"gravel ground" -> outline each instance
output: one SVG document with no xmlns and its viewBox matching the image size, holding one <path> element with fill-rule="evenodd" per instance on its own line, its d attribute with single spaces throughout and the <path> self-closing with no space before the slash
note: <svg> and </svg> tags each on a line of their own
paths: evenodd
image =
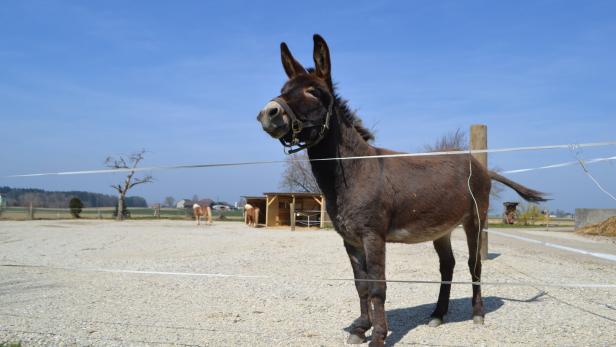
<svg viewBox="0 0 616 347">
<path fill-rule="evenodd" d="M 239 223 L 223 223 L 198 227 L 187 221 L 64 221 L 0 222 L 0 264 L 44 265 L 52 267 L 0 267 L 0 341 L 22 341 L 23 345 L 129 345 L 272 346 L 341 346 L 347 337 L 346 327 L 358 314 L 359 306 L 353 282 L 320 281 L 314 278 L 348 278 L 353 275 L 339 236 L 332 231 L 312 231 L 292 232 L 281 229 L 250 229 Z M 616 289 L 545 288 L 522 286 L 484 286 L 483 291 L 487 313 L 485 326 L 472 325 L 468 285 L 454 285 L 447 323 L 435 329 L 426 325 L 438 294 L 438 285 L 389 283 L 386 307 L 390 330 L 387 345 L 613 345 L 616 341 Z M 616 263 L 501 237 L 492 234 L 490 238 L 491 260 L 484 264 L 484 281 L 510 281 L 602 283 L 616 283 Z M 439 279 L 437 256 L 429 243 L 414 245 L 388 244 L 387 276 L 391 279 Z M 616 244 L 569 233 L 503 229 L 499 231 L 616 255 Z M 277 276 L 273 278 L 217 278 L 70 270 L 66 269 L 121 269 L 151 271 L 241 274 Z M 455 230 L 452 244 L 458 261 L 453 280 L 469 280 L 466 243 L 463 232 Z"/>
</svg>

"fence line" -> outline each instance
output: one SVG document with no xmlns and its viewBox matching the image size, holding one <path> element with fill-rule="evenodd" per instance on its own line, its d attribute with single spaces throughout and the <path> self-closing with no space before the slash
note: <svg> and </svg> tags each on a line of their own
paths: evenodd
<svg viewBox="0 0 616 347">
<path fill-rule="evenodd" d="M 531 243 L 539 244 L 548 247 L 571 252 L 582 254 L 611 261 L 616 262 L 616 255 L 596 252 L 592 252 L 584 250 L 548 242 L 524 237 L 501 232 L 490 229 L 486 231 L 492 234 L 519 240 Z"/>
<path fill-rule="evenodd" d="M 581 161 L 577 160 L 575 161 L 571 161 L 555 164 L 538 167 L 521 169 L 509 170 L 499 172 L 502 174 L 507 174 L 520 173 L 540 170 L 556 168 L 579 165 Z M 586 160 L 582 160 L 584 165 L 597 163 L 607 161 L 611 161 L 616 160 L 616 156 L 612 156 L 610 157 L 605 157 L 597 158 Z"/>
<path fill-rule="evenodd" d="M 463 150 L 432 152 L 387 154 L 366 156 L 337 157 L 314 159 L 294 159 L 291 161 L 300 162 L 311 162 L 341 160 L 378 159 L 383 158 L 415 157 L 426 156 L 459 155 L 477 153 L 498 153 L 524 151 L 546 150 L 555 149 L 577 149 L 593 147 L 603 147 L 616 145 L 616 141 L 607 141 L 603 142 L 576 144 L 547 145 L 543 146 L 510 147 L 508 148 L 477 150 Z M 223 167 L 257 165 L 284 163 L 288 160 L 270 160 L 268 161 L 255 161 L 199 164 L 167 166 L 155 166 L 136 168 L 107 169 L 93 170 L 70 171 L 21 174 L 4 176 L 4 178 L 37 177 L 44 176 L 73 175 L 96 174 L 130 172 L 151 171 L 185 169 Z"/>
<path fill-rule="evenodd" d="M 616 201 L 616 197 L 606 190 L 590 172 L 587 168 L 584 161 L 581 159 L 581 155 L 579 151 L 575 151 L 572 149 L 577 160 L 582 169 L 587 176 L 602 192 L 608 196 L 613 200 Z"/>
<path fill-rule="evenodd" d="M 616 145 L 616 141 L 606 141 L 608 142 L 538 146 L 495 149 L 412 153 L 406 153 L 366 156 L 342 157 L 315 159 L 295 159 L 292 161 L 306 162 L 387 158 L 450 155 L 455 155 L 479 153 L 496 153 L 556 149 L 567 149 L 574 151 L 584 148 Z M 324 281 L 354 281 L 423 284 L 474 284 L 502 286 L 532 286 L 578 288 L 616 288 L 616 284 L 556 283 L 510 282 L 485 282 L 451 281 L 409 280 L 379 280 L 336 278 L 322 278 L 312 277 L 311 280 Z M 145 171 L 181 169 L 220 167 L 283 163 L 287 160 L 272 160 L 268 161 L 236 162 L 204 164 L 148 167 L 127 169 L 112 169 L 26 174 L 5 176 L 5 178 L 28 177 L 59 175 L 71 175 Z M 31 267 L 53 269 L 66 271 L 119 273 L 153 275 L 215 277 L 230 278 L 285 279 L 281 276 L 223 274 L 146 271 L 106 269 L 83 269 L 21 264 L 0 264 L 0 267 L 20 267 L 24 268 Z M 506 171 L 502 173 L 515 173 L 569 166 L 576 164 L 580 164 L 583 170 L 603 192 L 607 194 L 616 201 L 615 197 L 603 189 L 599 183 L 589 173 L 584 164 L 596 163 L 605 161 L 616 160 L 616 156 L 611 157 L 597 158 L 586 161 L 581 160 L 578 155 L 577 161 L 568 162 L 533 168 Z M 507 234 L 494 231 L 489 231 L 495 234 L 559 249 L 592 256 L 611 261 L 616 261 L 616 255 L 590 252 L 547 242 Z"/>
<path fill-rule="evenodd" d="M 19 206 L 12 206 L 8 207 L 0 208 L 0 219 L 56 219 L 73 218 L 70 208 L 54 207 L 56 208 L 35 207 L 30 210 L 29 207 Z M 169 207 L 160 209 L 160 213 L 156 214 L 156 208 L 148 207 L 127 207 L 128 211 L 133 219 L 178 219 L 193 218 L 193 209 L 177 208 Z M 117 207 L 89 207 L 83 208 L 79 216 L 83 219 L 105 219 L 114 218 L 114 213 Z M 225 220 L 235 221 L 243 219 L 242 212 L 237 210 L 225 211 L 214 210 L 213 213 L 214 218 L 220 218 L 222 214 Z"/>
<path fill-rule="evenodd" d="M 616 289 L 616 284 L 578 283 L 546 283 L 523 281 L 510 281 L 506 282 L 486 281 L 475 282 L 471 281 L 448 281 L 426 280 L 402 280 L 390 279 L 386 280 L 370 279 L 336 278 L 306 277 L 300 278 L 296 278 L 284 276 L 260 275 L 231 274 L 215 273 L 177 272 L 137 270 L 93 268 L 79 268 L 59 267 L 40 265 L 12 264 L 0 264 L 0 267 L 31 268 L 76 272 L 97 272 L 121 274 L 151 275 L 164 276 L 203 277 L 204 278 L 226 278 L 266 280 L 290 281 L 297 282 L 315 281 L 326 282 L 381 282 L 394 283 L 417 284 L 432 284 L 439 285 L 443 284 L 460 285 L 512 286 L 523 286 L 553 288 L 577 288 Z"/>
</svg>

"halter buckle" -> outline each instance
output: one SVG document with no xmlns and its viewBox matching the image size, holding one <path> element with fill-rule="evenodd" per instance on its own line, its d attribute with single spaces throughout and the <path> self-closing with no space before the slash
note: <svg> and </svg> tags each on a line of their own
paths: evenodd
<svg viewBox="0 0 616 347">
<path fill-rule="evenodd" d="M 303 123 L 297 119 L 293 119 L 291 123 L 291 129 L 295 135 L 301 132 L 303 128 Z"/>
</svg>

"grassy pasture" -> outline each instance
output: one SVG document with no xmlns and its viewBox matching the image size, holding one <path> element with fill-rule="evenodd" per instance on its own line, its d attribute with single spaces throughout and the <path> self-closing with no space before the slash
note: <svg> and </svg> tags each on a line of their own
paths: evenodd
<svg viewBox="0 0 616 347">
<path fill-rule="evenodd" d="M 181 220 L 186 219 L 193 219 L 192 210 L 188 209 L 164 208 L 160 208 L 160 217 L 155 217 L 155 208 L 128 208 L 131 215 L 130 219 L 177 219 Z M 34 208 L 34 219 L 73 219 L 68 208 L 63 209 L 57 208 Z M 84 208 L 79 216 L 83 219 L 113 219 L 114 207 L 105 207 L 103 208 Z M 29 208 L 25 207 L 8 207 L 1 210 L 0 219 L 11 220 L 29 220 Z M 243 219 L 242 211 L 224 211 L 225 220 L 238 221 Z M 213 211 L 213 220 L 219 220 L 221 215 L 221 211 Z"/>
</svg>

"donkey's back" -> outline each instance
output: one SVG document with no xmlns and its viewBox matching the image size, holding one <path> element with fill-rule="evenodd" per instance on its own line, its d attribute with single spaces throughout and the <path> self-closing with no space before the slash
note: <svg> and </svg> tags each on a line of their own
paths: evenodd
<svg viewBox="0 0 616 347">
<path fill-rule="evenodd" d="M 382 182 L 387 188 L 382 191 L 392 200 L 389 226 L 386 236 L 387 241 L 392 242 L 415 243 L 436 240 L 450 233 L 454 228 L 470 218 L 477 220 L 477 212 L 483 215 L 488 209 L 491 180 L 489 173 L 476 159 L 468 155 L 445 155 L 439 156 L 392 158 L 383 161 L 384 171 Z"/>
</svg>

